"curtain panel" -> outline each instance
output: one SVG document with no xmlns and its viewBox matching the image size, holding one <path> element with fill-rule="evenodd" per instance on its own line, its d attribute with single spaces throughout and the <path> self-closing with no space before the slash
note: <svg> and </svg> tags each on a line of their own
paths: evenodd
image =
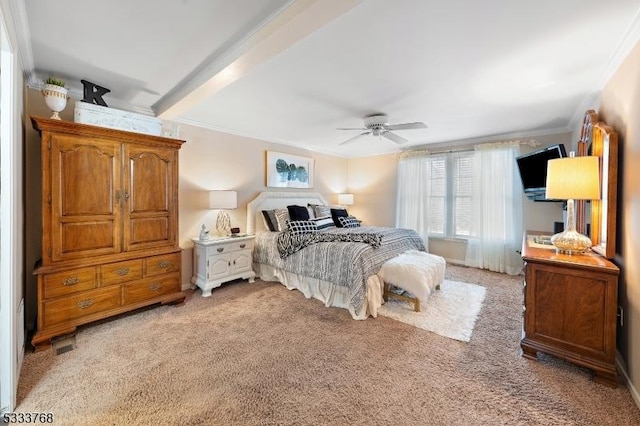
<svg viewBox="0 0 640 426">
<path fill-rule="evenodd" d="M 414 229 L 422 238 L 428 251 L 428 220 L 430 192 L 429 171 L 429 166 L 425 160 L 426 153 L 402 156 L 398 164 L 397 194 L 396 213 L 396 227 Z"/>
<path fill-rule="evenodd" d="M 472 199 L 472 210 L 474 214 L 472 222 L 472 235 L 468 241 L 465 265 L 515 275 L 522 271 L 523 263 L 518 251 L 520 249 L 523 230 L 522 219 L 522 190 L 518 183 L 518 173 L 515 159 L 519 154 L 519 142 L 509 142 L 477 145 L 474 154 L 474 166 L 475 186 Z"/>
</svg>

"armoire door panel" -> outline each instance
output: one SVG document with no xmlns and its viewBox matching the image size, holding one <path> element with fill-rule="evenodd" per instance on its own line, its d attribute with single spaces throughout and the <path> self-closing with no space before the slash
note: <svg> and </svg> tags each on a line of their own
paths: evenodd
<svg viewBox="0 0 640 426">
<path fill-rule="evenodd" d="M 177 216 L 177 195 L 175 190 L 177 182 L 177 151 L 170 149 L 149 148 L 142 146 L 125 146 L 125 155 L 128 164 L 124 177 L 124 183 L 128 196 L 123 218 L 124 240 L 124 251 L 139 250 L 149 248 L 175 245 L 177 240 L 176 220 Z"/>
<path fill-rule="evenodd" d="M 163 158 L 156 153 L 144 152 L 141 153 L 137 152 L 129 157 L 130 167 L 130 187 L 129 212 L 133 214 L 137 213 L 154 212 L 168 212 L 170 204 L 171 188 L 171 172 L 172 167 L 171 158 Z M 149 186 L 149 182 L 154 182 L 153 187 Z"/>
<path fill-rule="evenodd" d="M 83 257 L 117 253 L 122 250 L 122 233 L 118 225 L 121 215 L 120 201 L 118 198 L 122 180 L 122 156 L 120 143 L 106 140 L 95 139 L 90 141 L 72 135 L 60 134 L 51 138 L 51 176 L 44 182 L 49 182 L 50 188 L 42 188 L 51 193 L 51 213 L 53 226 L 45 225 L 44 233 L 51 233 L 51 261 L 58 261 L 74 259 Z"/>
<path fill-rule="evenodd" d="M 60 172 L 60 186 L 61 216 L 100 214 L 114 214 L 113 194 L 115 183 L 117 167 L 113 153 L 104 152 L 93 146 L 88 147 L 76 147 L 68 151 L 59 151 Z"/>
<path fill-rule="evenodd" d="M 60 234 L 62 237 L 62 256 L 78 253 L 85 256 L 96 253 L 89 253 L 96 251 L 100 254 L 104 254 L 113 253 L 115 244 L 114 237 L 114 230 L 115 224 L 110 220 L 106 220 L 102 222 L 82 222 L 60 223 Z"/>
<path fill-rule="evenodd" d="M 169 239 L 168 230 L 168 221 L 167 217 L 157 217 L 155 218 L 148 218 L 132 219 L 130 228 L 131 232 L 130 239 L 130 244 L 135 245 L 143 243 L 158 243 L 167 244 Z"/>
</svg>

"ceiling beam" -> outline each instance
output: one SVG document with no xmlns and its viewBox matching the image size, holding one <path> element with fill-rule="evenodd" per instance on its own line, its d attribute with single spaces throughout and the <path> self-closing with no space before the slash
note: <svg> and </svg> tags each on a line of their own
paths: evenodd
<svg viewBox="0 0 640 426">
<path fill-rule="evenodd" d="M 231 83 L 241 78 L 258 66 L 301 40 L 318 29 L 360 4 L 364 0 L 298 0 L 290 2 L 284 7 L 266 19 L 249 33 L 221 55 L 211 59 L 154 104 L 152 108 L 158 117 L 167 120 L 175 119 L 204 100 L 209 98 Z"/>
</svg>

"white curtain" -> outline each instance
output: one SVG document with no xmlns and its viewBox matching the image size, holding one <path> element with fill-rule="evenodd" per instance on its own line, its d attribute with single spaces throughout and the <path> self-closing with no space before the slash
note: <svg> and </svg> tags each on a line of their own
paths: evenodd
<svg viewBox="0 0 640 426">
<path fill-rule="evenodd" d="M 515 159 L 519 153 L 519 142 L 508 142 L 479 145 L 475 147 L 474 158 L 474 165 L 476 180 L 472 200 L 473 209 L 472 236 L 467 243 L 466 264 L 470 266 L 515 275 L 521 272 L 523 265 L 521 257 L 517 252 L 521 249 L 522 239 L 522 190 L 519 183 Z"/>
<path fill-rule="evenodd" d="M 414 229 L 422 238 L 428 251 L 428 220 L 430 187 L 430 183 L 428 178 L 429 166 L 424 157 L 429 153 L 425 152 L 402 157 L 399 162 L 398 168 L 397 189 L 396 214 L 396 227 Z"/>
</svg>

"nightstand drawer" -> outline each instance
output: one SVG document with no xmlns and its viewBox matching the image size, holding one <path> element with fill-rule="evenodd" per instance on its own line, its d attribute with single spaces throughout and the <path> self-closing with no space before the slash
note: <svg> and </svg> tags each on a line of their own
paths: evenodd
<svg viewBox="0 0 640 426">
<path fill-rule="evenodd" d="M 170 276 L 159 278 L 145 280 L 133 283 L 128 283 L 123 286 L 124 290 L 124 304 L 131 304 L 137 302 L 146 300 L 166 294 L 178 291 L 180 291 L 180 278 L 179 274 L 171 274 Z"/>
<path fill-rule="evenodd" d="M 85 268 L 56 273 L 44 276 L 44 298 L 47 299 L 92 289 L 96 287 L 96 268 L 95 267 Z"/>
<path fill-rule="evenodd" d="M 44 325 L 49 326 L 68 321 L 102 311 L 114 308 L 120 306 L 120 286 L 113 286 L 107 288 L 89 291 L 57 300 L 44 302 Z"/>
<path fill-rule="evenodd" d="M 100 268 L 101 282 L 101 286 L 107 286 L 113 284 L 126 282 L 142 278 L 142 259 L 103 265 Z"/>
<path fill-rule="evenodd" d="M 154 276 L 172 272 L 180 272 L 181 253 L 175 253 L 169 255 L 157 256 L 145 259 L 145 277 Z"/>
<path fill-rule="evenodd" d="M 253 250 L 253 240 L 243 240 L 241 241 L 230 241 L 213 245 L 207 247 L 207 256 L 210 256 L 218 254 L 224 254 L 237 251 L 244 250 Z"/>
</svg>

